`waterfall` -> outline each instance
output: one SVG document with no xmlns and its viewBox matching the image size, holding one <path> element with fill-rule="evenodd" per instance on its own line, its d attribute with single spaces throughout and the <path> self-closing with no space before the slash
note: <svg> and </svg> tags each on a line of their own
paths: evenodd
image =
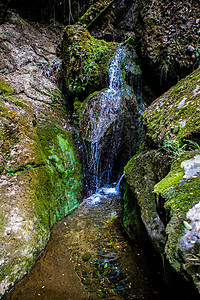
<svg viewBox="0 0 200 300">
<path fill-rule="evenodd" d="M 96 155 L 96 151 L 98 148 L 98 143 L 108 127 L 110 123 L 112 123 L 118 113 L 118 111 L 120 108 L 122 98 L 121 96 L 124 86 L 123 81 L 123 77 L 121 67 L 121 62 L 125 54 L 125 49 L 120 48 L 116 51 L 115 55 L 111 60 L 109 70 L 109 88 L 97 94 L 99 102 L 95 101 L 95 96 L 92 104 L 88 113 L 87 106 L 83 112 L 83 114 L 88 114 L 89 123 L 86 130 L 85 134 L 92 143 L 92 148 L 93 158 L 97 158 Z"/>
<path fill-rule="evenodd" d="M 107 91 L 105 92 L 107 93 L 112 92 L 110 91 L 116 92 L 123 89 L 124 85 L 123 79 L 122 68 L 121 70 L 122 59 L 124 59 L 126 53 L 124 48 L 118 48 L 114 56 L 111 60 L 109 70 L 109 87 Z"/>
<path fill-rule="evenodd" d="M 123 132 L 127 127 L 131 127 L 132 117 L 129 117 L 131 111 L 132 116 L 135 109 L 135 96 L 133 90 L 126 84 L 122 67 L 125 63 L 126 53 L 126 49 L 123 47 L 119 47 L 116 51 L 115 55 L 111 58 L 108 74 L 109 76 L 109 87 L 106 89 L 93 95 L 87 99 L 87 102 L 82 112 L 82 119 L 80 123 L 84 147 L 85 167 L 85 171 L 89 188 L 93 192 L 99 189 L 103 185 L 110 183 L 113 179 L 113 173 L 114 165 L 119 154 L 119 150 L 122 146 L 123 140 Z M 128 111 L 128 106 L 130 107 L 130 111 Z"/>
</svg>

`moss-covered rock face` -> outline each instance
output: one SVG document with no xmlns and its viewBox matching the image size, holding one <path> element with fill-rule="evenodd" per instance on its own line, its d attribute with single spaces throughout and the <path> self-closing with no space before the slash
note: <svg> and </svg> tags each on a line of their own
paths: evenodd
<svg viewBox="0 0 200 300">
<path fill-rule="evenodd" d="M 200 73 L 198 69 L 192 73 L 152 103 L 146 110 L 142 116 L 142 120 L 146 130 L 146 134 L 141 147 L 141 151 L 131 159 L 125 168 L 125 178 L 130 192 L 128 196 L 124 195 L 124 224 L 134 234 L 138 235 L 138 232 L 134 233 L 135 223 L 135 213 L 138 220 L 140 214 L 150 238 L 158 252 L 170 263 L 171 267 L 187 279 L 193 281 L 194 285 L 200 290 L 199 266 L 200 262 L 199 253 L 200 248 L 199 229 L 199 223 L 200 183 L 199 179 L 200 165 L 199 136 L 200 80 Z"/>
<path fill-rule="evenodd" d="M 142 55 L 150 69 L 152 77 L 162 84 L 170 83 L 189 74 L 194 68 L 198 67 L 199 61 L 199 38 L 198 34 L 199 26 L 199 19 L 200 9 L 198 1 L 194 0 L 174 1 L 157 0 L 153 2 L 149 0 L 137 1 L 138 10 L 134 20 L 136 36 L 140 42 L 141 50 Z"/>
<path fill-rule="evenodd" d="M 76 25 L 72 26 L 67 26 L 64 33 L 62 44 L 63 62 L 64 76 L 65 78 L 67 91 L 69 95 L 73 100 L 78 98 L 78 100 L 82 101 L 90 94 L 95 91 L 100 90 L 108 84 L 108 71 L 109 61 L 116 49 L 117 45 L 118 44 L 105 42 L 104 40 L 98 40 L 91 36 L 86 28 Z"/>
<path fill-rule="evenodd" d="M 199 224 L 199 214 L 200 192 L 200 181 L 199 177 L 200 167 L 200 152 L 192 151 L 183 154 L 171 167 L 169 174 L 154 186 L 154 192 L 165 201 L 164 205 L 166 210 L 170 211 L 171 219 L 167 225 L 166 230 L 168 237 L 165 247 L 165 254 L 171 265 L 176 271 L 183 274 L 187 278 L 191 277 L 199 290 L 199 284 L 200 280 L 199 269 L 200 258 L 199 255 L 200 247 Z"/>
<path fill-rule="evenodd" d="M 167 139 L 170 139 L 173 145 L 173 141 L 183 141 L 183 139 L 191 139 L 199 143 L 200 125 L 200 70 L 199 68 L 184 79 L 180 81 L 177 85 L 173 87 L 160 97 L 154 101 L 151 105 L 145 112 L 142 117 L 147 130 L 146 139 L 148 142 L 148 144 L 152 144 L 162 146 L 167 142 Z"/>
<path fill-rule="evenodd" d="M 51 227 L 60 219 L 78 207 L 78 201 L 81 196 L 82 184 L 81 165 L 73 141 L 73 129 L 66 123 L 66 114 L 61 93 L 56 84 L 57 68 L 60 64 L 59 58 L 52 54 L 56 49 L 55 41 L 59 39 L 55 33 L 56 27 L 52 32 L 49 27 L 41 25 L 39 29 L 13 14 L 12 24 L 1 25 L 0 29 L 3 33 L 1 37 L 1 44 L 5 51 L 1 51 L 2 75 L 0 82 L 0 185 L 1 190 L 0 197 L 0 266 L 0 297 L 17 281 L 22 278 L 33 265 L 48 241 Z M 41 51 L 46 51 L 46 56 L 40 55 Z M 21 53 L 20 57 L 15 53 Z M 17 36 L 19 40 L 15 41 Z"/>
<path fill-rule="evenodd" d="M 157 203 L 156 195 L 152 193 L 154 186 L 157 182 L 158 178 L 162 178 L 163 174 L 167 174 L 169 166 L 167 164 L 163 164 L 163 161 L 167 159 L 166 155 L 158 153 L 154 150 L 148 152 L 135 155 L 128 163 L 125 168 L 125 178 L 131 190 L 133 196 L 132 201 L 134 206 L 139 207 L 141 218 L 146 228 L 146 230 L 152 241 L 155 247 L 159 253 L 163 253 L 166 238 L 165 227 L 164 225 L 166 221 L 164 216 L 162 216 L 162 203 Z M 138 211 L 131 211 L 131 205 L 127 206 L 125 201 L 125 207 L 123 220 L 126 227 L 132 234 L 136 236 L 136 237 L 140 235 L 137 229 L 134 224 L 135 220 L 133 219 L 138 219 Z M 135 201 L 137 204 L 134 205 Z M 130 204 L 132 202 L 129 200 Z"/>
<path fill-rule="evenodd" d="M 1 186 L 1 212 L 0 216 L 1 222 L 1 246 L 0 250 L 1 256 L 1 294 L 18 279 L 22 277 L 31 267 L 46 244 L 48 240 L 51 227 L 61 218 L 78 207 L 78 200 L 81 196 L 81 168 L 73 144 L 72 133 L 63 129 L 54 122 L 49 121 L 44 123 L 39 121 L 35 126 L 34 112 L 31 108 L 24 104 L 19 97 L 13 94 L 12 96 L 1 96 L 1 102 L 0 115 L 1 125 L 0 129 L 1 135 L 0 139 L 1 151 L 1 174 L 0 178 Z"/>
</svg>

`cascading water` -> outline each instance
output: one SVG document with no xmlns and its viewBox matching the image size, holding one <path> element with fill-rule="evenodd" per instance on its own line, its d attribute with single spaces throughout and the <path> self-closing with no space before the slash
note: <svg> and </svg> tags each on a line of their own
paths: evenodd
<svg viewBox="0 0 200 300">
<path fill-rule="evenodd" d="M 103 91 L 89 97 L 85 106 L 80 126 L 86 155 L 85 167 L 88 174 L 88 185 L 95 193 L 91 195 L 80 204 L 79 208 L 56 225 L 52 231 L 50 240 L 44 254 L 24 280 L 10 292 L 6 300 L 17 299 L 25 300 L 42 299 L 56 300 L 79 299 L 138 299 L 155 300 L 164 299 L 160 289 L 160 273 L 156 272 L 154 262 L 152 272 L 147 264 L 145 255 L 135 245 L 132 249 L 123 235 L 120 222 L 123 210 L 119 187 L 123 174 L 117 184 L 110 186 L 106 184 L 114 178 L 112 174 L 113 169 L 117 169 L 117 165 L 123 167 L 128 157 L 132 156 L 132 144 L 138 137 L 134 135 L 138 127 L 134 126 L 139 118 L 137 111 L 136 99 L 140 97 L 139 72 L 134 75 L 135 70 L 133 65 L 127 66 L 127 53 L 125 48 L 119 48 L 110 63 L 109 74 L 109 87 Z M 156 285 L 150 283 L 155 275 Z M 120 158 L 126 153 L 125 160 Z M 127 77 L 125 82 L 124 69 Z M 135 95 L 133 90 L 131 86 L 135 89 Z"/>
<path fill-rule="evenodd" d="M 127 114 L 127 98 L 131 103 L 130 107 L 135 102 L 131 99 L 135 97 L 132 89 L 126 85 L 123 74 L 122 68 L 126 55 L 126 51 L 124 47 L 119 47 L 110 62 L 109 71 L 109 87 L 103 91 L 95 94 L 88 101 L 82 113 L 83 117 L 79 126 L 83 129 L 82 134 L 85 155 L 86 159 L 85 163 L 86 167 L 86 172 L 89 179 L 89 189 L 95 191 L 101 186 L 113 180 L 113 172 L 114 162 L 117 157 L 120 146 L 121 148 L 124 125 L 125 114 Z"/>
<path fill-rule="evenodd" d="M 101 138 L 105 132 L 109 124 L 114 121 L 120 107 L 122 98 L 121 95 L 124 88 L 123 79 L 121 68 L 121 62 L 125 54 L 125 50 L 120 48 L 116 52 L 115 56 L 111 60 L 109 71 L 109 82 L 110 80 L 109 88 L 99 94 L 100 99 L 98 103 L 93 102 L 93 107 L 90 108 L 89 115 L 86 110 L 87 106 L 84 112 L 83 110 L 83 116 L 86 111 L 87 116 L 89 119 L 88 125 L 85 131 L 85 136 L 89 135 L 89 139 L 92 144 L 94 149 L 98 147 L 98 143 Z M 97 158 L 94 156 L 95 160 Z"/>
</svg>

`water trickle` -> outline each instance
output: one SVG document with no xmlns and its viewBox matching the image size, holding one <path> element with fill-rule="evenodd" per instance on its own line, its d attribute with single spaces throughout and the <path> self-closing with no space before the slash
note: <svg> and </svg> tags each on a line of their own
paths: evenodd
<svg viewBox="0 0 200 300">
<path fill-rule="evenodd" d="M 110 62 L 109 71 L 109 87 L 103 91 L 92 96 L 88 101 L 82 113 L 83 117 L 80 126 L 82 129 L 82 137 L 84 141 L 84 149 L 86 154 L 83 155 L 87 157 L 86 162 L 88 177 L 93 191 L 96 191 L 101 186 L 112 181 L 112 174 L 114 162 L 118 154 L 118 150 L 121 144 L 124 122 L 124 115 L 127 108 L 125 103 L 125 99 L 130 98 L 130 99 L 134 98 L 134 92 L 125 84 L 123 76 L 122 67 L 126 54 L 125 48 L 119 47 Z"/>
<path fill-rule="evenodd" d="M 95 101 L 95 97 L 93 98 L 93 102 L 88 112 L 88 105 L 83 112 L 83 116 L 86 112 L 88 120 L 88 125 L 85 131 L 85 137 L 87 136 L 89 141 L 90 140 L 92 144 L 92 148 L 93 158 L 97 159 L 96 158 L 96 150 L 98 147 L 98 143 L 108 127 L 110 123 L 112 123 L 115 119 L 121 104 L 122 98 L 122 93 L 124 89 L 123 79 L 121 67 L 121 62 L 125 54 L 125 50 L 120 48 L 116 52 L 115 56 L 111 60 L 109 71 L 109 88 L 97 94 L 100 101 Z"/>
<path fill-rule="evenodd" d="M 111 59 L 109 71 L 109 89 L 106 91 L 109 92 L 112 90 L 113 90 L 116 92 L 124 88 L 123 76 L 121 67 L 122 59 L 126 58 L 125 57 L 126 53 L 124 48 L 118 48 L 116 52 L 114 57 Z"/>
</svg>

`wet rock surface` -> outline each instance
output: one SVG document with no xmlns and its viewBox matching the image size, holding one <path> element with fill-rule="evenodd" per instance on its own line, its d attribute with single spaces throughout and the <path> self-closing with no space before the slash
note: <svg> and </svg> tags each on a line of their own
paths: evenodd
<svg viewBox="0 0 200 300">
<path fill-rule="evenodd" d="M 76 158 L 73 144 L 71 128 L 66 123 L 67 116 L 60 90 L 57 86 L 61 61 L 56 55 L 56 48 L 60 38 L 62 27 L 50 27 L 27 22 L 17 15 L 13 13 L 9 22 L 0 26 L 0 145 L 1 149 L 0 176 L 0 197 L 1 205 L 0 209 L 1 239 L 0 249 L 1 263 L 1 272 L 0 295 L 2 295 L 31 268 L 48 241 L 51 227 L 61 218 L 78 206 L 78 199 L 81 189 L 80 165 Z"/>
<path fill-rule="evenodd" d="M 96 92 L 87 98 L 81 106 L 80 121 L 79 125 L 82 138 L 84 142 L 84 157 L 88 187 L 92 189 L 98 188 L 106 183 L 112 182 L 115 178 L 119 177 L 118 174 L 122 173 L 120 166 L 125 164 L 137 148 L 137 133 L 136 135 L 137 120 L 139 117 L 136 97 L 133 88 L 127 85 L 126 76 L 134 88 L 134 79 L 141 75 L 141 70 L 135 61 L 131 64 L 128 59 L 129 55 L 129 51 L 126 47 L 118 47 L 115 54 L 110 61 L 108 74 L 109 76 L 109 87 L 100 92 Z M 130 51 L 134 56 L 134 51 Z M 126 142 L 129 138 L 129 143 Z"/>
<path fill-rule="evenodd" d="M 131 246 L 125 238 L 121 230 L 120 217 L 122 210 L 121 199 L 115 187 L 107 186 L 97 191 L 97 193 L 84 200 L 76 211 L 65 218 L 53 228 L 50 241 L 42 256 L 38 261 L 28 276 L 20 283 L 15 288 L 5 299 L 75 299 L 141 299 L 154 300 L 159 299 L 164 294 L 162 293 L 159 278 L 160 274 L 154 263 L 152 265 L 143 251 L 135 245 Z M 82 284 L 78 284 L 76 279 L 73 274 L 72 263 Z M 83 259 L 87 252 L 87 260 Z M 151 274 L 151 267 L 153 271 Z"/>
</svg>

